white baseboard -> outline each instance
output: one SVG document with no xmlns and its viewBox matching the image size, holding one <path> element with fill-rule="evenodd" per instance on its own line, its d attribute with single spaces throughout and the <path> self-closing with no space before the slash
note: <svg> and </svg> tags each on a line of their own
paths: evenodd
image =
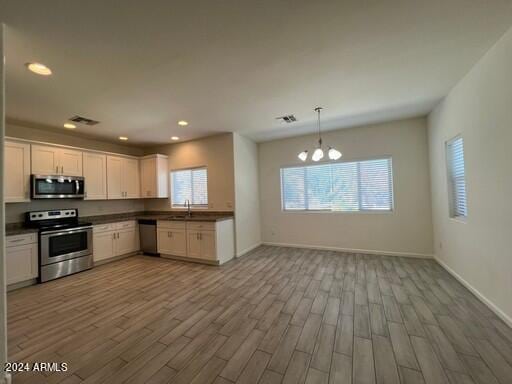
<svg viewBox="0 0 512 384">
<path fill-rule="evenodd" d="M 257 248 L 262 245 L 262 242 L 259 242 L 255 244 L 254 245 L 247 248 L 240 252 L 237 252 L 236 257 L 238 258 L 243 256 L 249 253 L 253 250 Z"/>
<path fill-rule="evenodd" d="M 458 274 L 444 262 L 437 257 L 434 256 L 435 260 L 449 273 L 470 291 L 481 301 L 502 320 L 510 327 L 512 328 L 512 319 L 490 300 L 486 297 L 463 278 Z"/>
<path fill-rule="evenodd" d="M 352 248 L 345 248 L 329 246 L 308 245 L 296 244 L 283 243 L 269 242 L 264 242 L 261 244 L 267 245 L 285 247 L 298 248 L 336 251 L 356 253 L 369 254 L 392 256 L 408 257 L 415 258 L 432 258 L 435 256 L 431 254 L 412 253 L 406 252 L 385 251 L 381 250 L 356 249 Z"/>
</svg>

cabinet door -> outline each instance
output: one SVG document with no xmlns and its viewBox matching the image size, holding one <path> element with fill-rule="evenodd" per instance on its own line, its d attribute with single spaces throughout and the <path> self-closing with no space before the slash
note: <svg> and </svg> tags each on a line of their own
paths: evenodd
<svg viewBox="0 0 512 384">
<path fill-rule="evenodd" d="M 173 251 L 172 243 L 170 235 L 171 230 L 169 229 L 163 228 L 157 230 L 157 249 L 158 253 L 164 254 L 171 255 Z"/>
<path fill-rule="evenodd" d="M 107 259 L 115 256 L 115 241 L 114 236 L 115 232 L 111 231 L 106 231 L 108 232 L 93 233 L 93 260 L 96 261 Z"/>
<path fill-rule="evenodd" d="M 56 147 L 37 145 L 32 144 L 31 147 L 31 173 L 34 174 L 48 175 L 60 174 L 59 161 L 59 153 L 60 149 Z"/>
<path fill-rule="evenodd" d="M 4 181 L 5 202 L 21 202 L 30 200 L 30 144 L 6 141 L 5 143 L 5 147 Z"/>
<path fill-rule="evenodd" d="M 125 198 L 140 198 L 140 176 L 139 163 L 138 159 L 123 158 L 122 162 L 123 166 L 122 167 L 123 171 L 122 180 L 123 191 L 125 192 Z"/>
<path fill-rule="evenodd" d="M 107 193 L 108 199 L 119 199 L 123 198 L 123 193 L 121 179 L 122 181 L 122 158 L 113 156 L 107 156 Z"/>
<path fill-rule="evenodd" d="M 59 156 L 59 172 L 64 175 L 69 176 L 82 176 L 83 174 L 82 151 L 75 150 L 71 149 L 64 148 L 60 149 Z"/>
<path fill-rule="evenodd" d="M 156 197 L 156 158 L 147 158 L 141 160 L 141 197 Z"/>
<path fill-rule="evenodd" d="M 29 244 L 11 247 L 6 248 L 6 270 L 7 284 L 12 284 L 32 279 L 38 277 L 38 246 L 37 242 L 32 244 Z"/>
<path fill-rule="evenodd" d="M 216 250 L 215 231 L 203 231 L 200 233 L 201 249 L 201 258 L 209 260 L 216 260 Z"/>
<path fill-rule="evenodd" d="M 86 151 L 83 155 L 83 173 L 85 180 L 85 200 L 107 200 L 107 179 L 106 172 L 107 168 L 106 163 L 106 155 L 98 153 L 88 153 Z"/>
<path fill-rule="evenodd" d="M 117 237 L 115 245 L 115 252 L 116 256 L 119 255 L 123 255 L 135 252 L 138 250 L 137 237 L 136 228 L 129 228 L 131 229 L 119 230 L 117 233 Z"/>
<path fill-rule="evenodd" d="M 187 237 L 186 230 L 170 229 L 170 243 L 171 253 L 169 254 L 180 256 L 187 256 Z"/>
<path fill-rule="evenodd" d="M 198 231 L 191 230 L 187 230 L 187 255 L 188 257 L 197 258 L 201 258 L 201 247 L 200 232 Z"/>
</svg>

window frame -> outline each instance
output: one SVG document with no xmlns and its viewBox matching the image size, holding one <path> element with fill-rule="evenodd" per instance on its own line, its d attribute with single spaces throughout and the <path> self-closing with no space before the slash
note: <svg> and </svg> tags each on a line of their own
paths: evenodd
<svg viewBox="0 0 512 384">
<path fill-rule="evenodd" d="M 395 212 L 394 176 L 393 163 L 392 155 L 382 155 L 380 156 L 376 156 L 360 158 L 337 160 L 339 161 L 321 161 L 316 163 L 284 165 L 279 168 L 280 197 L 281 199 L 281 213 L 300 214 L 380 214 L 394 214 Z M 324 209 L 285 209 L 284 199 L 283 176 L 283 169 L 302 168 L 319 165 L 343 163 L 358 163 L 373 160 L 389 160 L 390 164 L 389 180 L 390 184 L 391 204 L 390 209 L 381 210 L 377 209 L 340 210 Z M 358 205 L 361 206 L 361 196 L 360 179 L 358 176 Z M 305 194 L 305 201 L 307 201 L 307 194 Z M 359 163 L 358 165 L 358 175 L 359 173 Z"/>
<path fill-rule="evenodd" d="M 468 201 L 466 169 L 465 145 L 463 134 L 458 134 L 445 141 L 445 159 L 447 183 L 448 197 L 448 214 L 450 219 L 457 222 L 466 223 L 468 216 Z M 464 169 L 464 181 L 465 215 L 457 215 L 455 207 L 456 203 L 454 184 L 455 177 L 453 177 L 451 161 L 452 163 L 452 156 L 449 148 L 457 139 L 462 139 L 462 157 Z"/>
<path fill-rule="evenodd" d="M 207 200 L 206 204 L 190 204 L 190 209 L 205 209 L 209 208 L 209 193 L 208 172 L 208 168 L 205 164 L 200 166 L 190 167 L 177 168 L 169 170 L 169 203 L 172 209 L 181 209 L 185 210 L 188 209 L 187 206 L 179 204 L 177 205 L 173 204 L 173 175 L 172 177 L 173 172 L 187 171 L 191 171 L 204 169 L 206 172 L 206 182 Z"/>
</svg>

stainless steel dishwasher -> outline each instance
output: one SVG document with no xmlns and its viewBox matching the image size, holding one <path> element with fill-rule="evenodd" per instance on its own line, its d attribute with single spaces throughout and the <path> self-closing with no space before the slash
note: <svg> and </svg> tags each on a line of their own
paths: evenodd
<svg viewBox="0 0 512 384">
<path fill-rule="evenodd" d="M 139 219 L 138 222 L 139 226 L 140 238 L 140 246 L 143 253 L 147 255 L 155 256 L 159 256 L 157 248 L 157 221 L 150 219 Z"/>
</svg>

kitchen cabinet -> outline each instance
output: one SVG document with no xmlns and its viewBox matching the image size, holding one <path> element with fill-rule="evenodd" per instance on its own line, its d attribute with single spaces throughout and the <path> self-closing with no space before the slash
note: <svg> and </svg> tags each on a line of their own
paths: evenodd
<svg viewBox="0 0 512 384">
<path fill-rule="evenodd" d="M 107 195 L 108 199 L 121 199 L 140 198 L 140 176 L 139 163 L 138 159 L 113 156 L 107 156 Z"/>
<path fill-rule="evenodd" d="M 186 223 L 182 221 L 157 221 L 157 251 L 162 255 L 170 255 L 186 257 L 187 255 L 187 244 Z"/>
<path fill-rule="evenodd" d="M 144 198 L 166 198 L 169 196 L 168 187 L 168 156 L 157 154 L 143 157 L 140 162 L 141 176 L 141 196 Z"/>
<path fill-rule="evenodd" d="M 157 222 L 157 233 L 158 251 L 162 257 L 170 257 L 177 256 L 184 257 L 211 264 L 222 264 L 234 257 L 234 228 L 232 219 L 213 222 L 198 222 L 168 221 L 162 220 Z"/>
<path fill-rule="evenodd" d="M 82 165 L 82 151 L 73 149 L 34 144 L 31 144 L 31 173 L 46 175 L 44 174 L 58 175 L 60 174 L 68 176 L 83 176 Z"/>
<path fill-rule="evenodd" d="M 32 234 L 27 234 L 11 236 L 6 236 L 6 277 L 8 285 L 30 280 L 38 277 L 38 252 L 37 233 L 30 233 Z"/>
<path fill-rule="evenodd" d="M 122 164 L 123 174 L 122 185 L 124 186 L 125 194 L 125 198 L 140 198 L 140 176 L 139 159 L 124 158 Z"/>
<path fill-rule="evenodd" d="M 107 156 L 101 153 L 87 152 L 83 152 L 83 175 L 85 179 L 85 200 L 107 200 Z"/>
<path fill-rule="evenodd" d="M 198 258 L 206 260 L 216 260 L 216 256 L 215 231 L 208 231 L 188 230 L 187 235 L 188 257 Z"/>
<path fill-rule="evenodd" d="M 103 232 L 96 230 L 96 227 L 94 227 L 93 234 L 93 258 L 94 262 L 112 258 L 115 256 L 115 232 L 112 230 Z"/>
<path fill-rule="evenodd" d="M 157 228 L 157 235 L 158 253 L 165 255 L 187 256 L 187 250 L 186 229 L 181 229 Z"/>
<path fill-rule="evenodd" d="M 128 255 L 136 252 L 140 249 L 139 245 L 138 226 L 134 220 L 98 225 L 93 226 L 93 258 L 94 262 L 105 260 L 118 256 Z"/>
<path fill-rule="evenodd" d="M 13 202 L 23 202 L 30 201 L 30 144 L 19 142 L 5 140 L 5 153 L 4 157 L 5 161 L 4 166 L 4 198 L 6 203 Z"/>
<path fill-rule="evenodd" d="M 132 253 L 138 251 L 139 247 L 138 246 L 138 240 L 137 231 L 138 233 L 136 226 L 131 228 L 123 229 L 119 229 L 117 232 L 117 240 L 115 243 L 115 255 L 122 255 Z"/>
</svg>

